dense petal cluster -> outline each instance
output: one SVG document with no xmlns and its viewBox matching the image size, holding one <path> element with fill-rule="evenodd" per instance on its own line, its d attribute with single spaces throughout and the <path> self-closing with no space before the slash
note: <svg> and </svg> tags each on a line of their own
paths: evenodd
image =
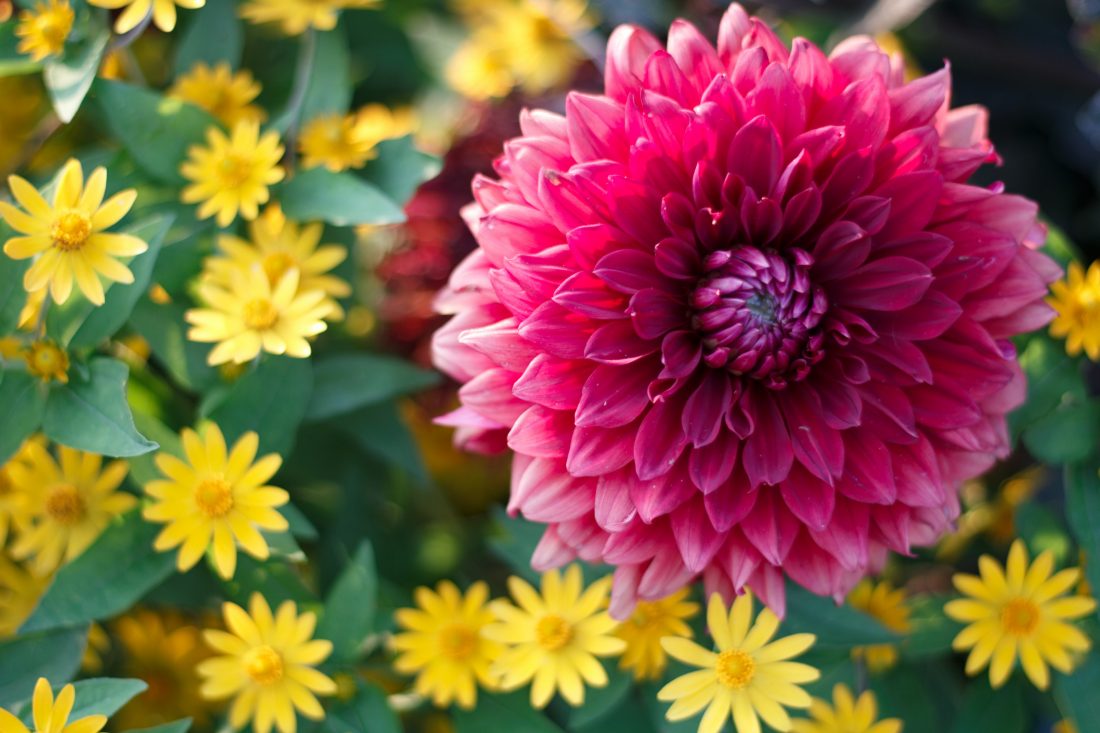
<svg viewBox="0 0 1100 733">
<path fill-rule="evenodd" d="M 1036 250 L 1044 235 L 1031 201 L 965 182 L 984 163 L 996 161 L 981 107 L 951 108 L 948 69 L 906 83 L 900 63 L 864 37 L 844 41 L 828 56 L 803 38 L 788 48 L 770 29 L 734 4 L 721 23 L 716 49 L 688 22 L 673 23 L 666 48 L 639 27 L 620 27 L 609 40 L 604 95 L 570 94 L 564 116 L 536 110 L 522 115 L 523 136 L 506 143 L 495 168 L 501 179 L 477 178 L 467 218 L 481 246 L 455 272 L 437 307 L 454 318 L 435 336 L 435 364 L 461 382 L 462 408 L 447 417 L 463 446 L 482 451 L 514 450 L 511 511 L 550 525 L 533 559 L 538 569 L 561 565 L 576 557 L 618 565 L 611 611 L 624 617 L 637 599 L 660 599 L 699 575 L 727 597 L 747 585 L 780 614 L 783 609 L 783 575 L 838 600 L 887 554 L 937 540 L 958 514 L 957 486 L 1008 452 L 1005 414 L 1024 399 L 1024 381 L 1010 337 L 1045 324 L 1052 315 L 1043 298 L 1059 268 Z"/>
</svg>

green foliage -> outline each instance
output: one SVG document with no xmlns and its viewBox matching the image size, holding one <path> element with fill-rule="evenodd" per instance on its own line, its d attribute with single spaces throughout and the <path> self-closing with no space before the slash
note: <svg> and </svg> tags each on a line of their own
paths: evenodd
<svg viewBox="0 0 1100 733">
<path fill-rule="evenodd" d="M 814 633 L 817 637 L 815 648 L 836 648 L 849 649 L 853 646 L 897 642 L 899 636 L 886 628 L 874 618 L 847 605 L 839 605 L 829 599 L 815 595 L 792 583 L 787 583 L 787 616 L 784 627 L 789 633 L 800 632 Z"/>
<path fill-rule="evenodd" d="M 522 731 L 526 733 L 563 733 L 563 729 L 559 727 L 538 712 L 532 709 L 528 698 L 530 693 L 526 689 L 512 693 L 480 693 L 477 707 L 473 711 L 455 710 L 453 717 L 457 733 L 483 733 L 487 731 Z"/>
<path fill-rule="evenodd" d="M 11 710 L 24 700 L 29 700 L 38 677 L 45 677 L 55 685 L 70 679 L 77 670 L 86 641 L 87 627 L 57 629 L 50 631 L 24 634 L 0 643 L 0 707 Z"/>
<path fill-rule="evenodd" d="M 15 329 L 21 312 L 26 301 L 26 293 L 22 287 L 24 273 L 29 266 L 30 260 L 16 260 L 6 257 L 0 257 L 0 335 L 9 333 Z M 12 234 L 7 227 L 0 223 L 0 238 L 5 239 Z"/>
<path fill-rule="evenodd" d="M 130 700 L 147 689 L 148 685 L 143 680 L 129 679 L 94 678 L 79 681 L 74 684 L 76 699 L 71 715 L 71 720 L 95 714 L 110 716 L 119 710 Z"/>
<path fill-rule="evenodd" d="M 5 407 L 0 412 L 0 461 L 6 462 L 19 448 L 23 441 L 39 427 L 46 405 L 46 388 L 36 379 L 26 372 L 9 368 L 0 373 L 0 403 Z"/>
<path fill-rule="evenodd" d="M 402 733 L 403 728 L 396 714 L 389 706 L 384 692 L 377 687 L 360 683 L 353 699 L 349 702 L 335 705 L 329 712 L 320 728 L 320 733 L 357 733 L 361 731 L 370 731 L 370 733 Z"/>
<path fill-rule="evenodd" d="M 350 173 L 334 173 L 323 168 L 312 168 L 297 175 L 279 188 L 278 196 L 284 203 L 284 209 L 287 215 L 298 220 L 320 220 L 339 226 L 396 224 L 405 221 L 405 215 L 397 203 L 372 184 Z"/>
<path fill-rule="evenodd" d="M 317 636 L 333 641 L 334 649 L 332 662 L 350 662 L 358 657 L 364 640 L 375 629 L 378 586 L 373 550 L 368 542 L 363 542 L 346 564 L 344 570 L 330 591 L 325 602 L 325 610 L 318 627 Z"/>
<path fill-rule="evenodd" d="M 58 118 L 63 122 L 70 122 L 77 114 L 94 81 L 110 39 L 110 33 L 104 28 L 98 28 L 91 31 L 88 37 L 77 43 L 67 44 L 64 52 L 60 59 L 47 61 L 44 70 L 43 79 Z"/>
<path fill-rule="evenodd" d="M 335 417 L 406 394 L 418 392 L 439 383 L 438 376 L 396 358 L 362 353 L 353 353 L 317 358 L 314 369 L 316 383 L 305 416 L 311 420 L 322 420 Z"/>
<path fill-rule="evenodd" d="M 1100 685 L 1100 655 L 1094 650 L 1085 656 L 1079 668 L 1071 675 L 1055 675 L 1053 682 L 1054 696 L 1059 709 L 1065 717 L 1075 724 L 1078 733 L 1100 733 L 1100 698 L 1094 693 Z"/>
<path fill-rule="evenodd" d="M 1100 478 L 1097 464 L 1093 461 L 1085 464 L 1068 466 L 1065 473 L 1067 516 L 1070 527 L 1081 547 L 1088 557 L 1100 558 Z M 1085 571 L 1092 588 L 1100 588 L 1100 562 L 1091 562 L 1086 564 Z"/>
<path fill-rule="evenodd" d="M 220 62 L 228 63 L 231 68 L 236 68 L 240 62 L 243 46 L 243 30 L 233 0 L 207 0 L 204 6 L 194 13 L 193 17 L 182 34 L 176 52 L 174 68 L 177 77 L 186 74 L 198 63 L 204 63 L 213 68 Z"/>
</svg>

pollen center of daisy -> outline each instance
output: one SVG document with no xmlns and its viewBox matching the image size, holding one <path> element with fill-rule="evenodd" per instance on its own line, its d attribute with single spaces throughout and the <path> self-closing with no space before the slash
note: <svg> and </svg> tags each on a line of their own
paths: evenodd
<svg viewBox="0 0 1100 733">
<path fill-rule="evenodd" d="M 284 674 L 284 664 L 282 656 L 270 646 L 264 645 L 251 650 L 245 655 L 244 664 L 246 673 L 256 682 L 262 685 L 271 685 L 282 679 Z"/>
<path fill-rule="evenodd" d="M 223 517 L 231 511 L 234 505 L 234 499 L 231 485 L 222 476 L 215 476 L 203 480 L 199 483 L 195 491 L 195 501 L 202 514 L 208 518 L 214 519 Z"/>
<path fill-rule="evenodd" d="M 705 260 L 704 273 L 691 296 L 694 311 L 692 324 L 701 337 L 706 364 L 765 382 L 767 386 L 777 388 L 806 377 L 813 366 L 824 357 L 825 334 L 822 321 L 828 305 L 824 292 L 811 283 L 812 256 L 802 250 L 792 249 L 783 254 L 740 245 L 732 249 L 712 252 Z"/>
<path fill-rule="evenodd" d="M 439 634 L 439 648 L 443 656 L 455 660 L 463 660 L 468 658 L 475 652 L 477 641 L 477 634 L 466 625 L 456 623 L 444 627 Z"/>
<path fill-rule="evenodd" d="M 28 354 L 27 364 L 30 372 L 42 378 L 47 378 L 66 373 L 68 366 L 68 359 L 64 352 L 53 344 L 40 342 L 32 345 Z"/>
<path fill-rule="evenodd" d="M 1007 632 L 1019 636 L 1026 636 L 1033 632 L 1039 621 L 1040 611 L 1037 605 L 1028 599 L 1016 598 L 1005 604 L 1002 610 L 1001 617 L 1002 626 Z"/>
<path fill-rule="evenodd" d="M 535 633 L 536 641 L 540 647 L 547 651 L 557 651 L 569 643 L 573 636 L 572 626 L 563 618 L 554 614 L 550 614 L 541 618 L 536 625 Z"/>
<path fill-rule="evenodd" d="M 71 484 L 61 484 L 52 487 L 46 497 L 45 506 L 46 513 L 55 521 L 64 525 L 71 525 L 76 523 L 84 517 L 86 509 L 85 504 L 77 488 Z"/>
<path fill-rule="evenodd" d="M 219 172 L 223 182 L 228 188 L 239 188 L 249 181 L 253 174 L 254 166 L 253 162 L 250 158 L 237 154 L 228 154 L 220 163 Z"/>
<path fill-rule="evenodd" d="M 719 682 L 731 689 L 740 690 L 747 686 L 753 679 L 756 669 L 756 663 L 750 654 L 740 650 L 726 650 L 719 655 L 716 666 L 716 672 Z"/>
<path fill-rule="evenodd" d="M 73 251 L 81 249 L 87 241 L 91 233 L 91 221 L 84 213 L 77 211 L 67 211 L 56 218 L 53 222 L 50 229 L 50 235 L 55 246 L 62 251 Z"/>
<path fill-rule="evenodd" d="M 288 270 L 295 266 L 295 261 L 290 255 L 284 252 L 274 252 L 265 256 L 262 261 L 262 267 L 269 281 L 272 285 L 276 284 Z"/>
<path fill-rule="evenodd" d="M 265 330 L 271 328 L 278 321 L 278 312 L 269 299 L 260 298 L 251 300 L 244 305 L 243 318 L 246 326 L 253 330 Z"/>
</svg>

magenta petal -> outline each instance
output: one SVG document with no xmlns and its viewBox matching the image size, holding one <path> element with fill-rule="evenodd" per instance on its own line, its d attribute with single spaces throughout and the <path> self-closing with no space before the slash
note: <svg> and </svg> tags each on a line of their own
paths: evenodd
<svg viewBox="0 0 1100 733">
<path fill-rule="evenodd" d="M 618 428 L 577 427 L 573 433 L 566 464 L 567 471 L 574 476 L 599 476 L 618 469 L 629 464 L 632 459 L 632 443 L 630 439 L 634 433 L 632 425 Z"/>
<path fill-rule="evenodd" d="M 787 510 L 775 489 L 764 488 L 759 490 L 759 495 L 752 510 L 742 521 L 740 526 L 746 537 L 759 551 L 767 561 L 775 565 L 781 565 L 798 535 L 800 524 Z"/>
<path fill-rule="evenodd" d="M 673 469 L 656 478 L 648 480 L 634 480 L 630 490 L 631 499 L 642 521 L 649 524 L 674 510 L 698 492 L 694 485 L 682 470 Z"/>
<path fill-rule="evenodd" d="M 675 397 L 653 404 L 643 418 L 638 429 L 633 448 L 634 459 L 639 479 L 646 481 L 663 475 L 672 469 L 687 444 L 688 440 L 681 426 L 681 416 L 684 401 Z"/>
<path fill-rule="evenodd" d="M 796 465 L 780 487 L 784 501 L 796 517 L 811 529 L 822 530 L 828 525 L 833 516 L 833 511 L 836 501 L 834 488 L 828 483 L 819 479 Z"/>
<path fill-rule="evenodd" d="M 636 514 L 636 509 L 631 499 L 631 488 L 635 481 L 635 475 L 632 467 L 628 466 L 616 471 L 600 476 L 597 482 L 594 515 L 599 526 L 610 532 L 616 532 L 625 528 Z"/>
<path fill-rule="evenodd" d="M 671 514 L 671 528 L 682 559 L 687 569 L 694 573 L 700 572 L 707 566 L 723 544 L 724 536 L 712 528 L 701 496 L 687 502 Z"/>
<path fill-rule="evenodd" d="M 741 403 L 746 411 L 752 413 L 756 418 L 753 432 L 746 441 L 742 451 L 742 460 L 751 486 L 755 487 L 761 484 L 777 484 L 786 478 L 794 459 L 794 453 L 785 423 L 771 395 L 757 388 L 743 392 Z"/>
<path fill-rule="evenodd" d="M 750 489 L 747 480 L 739 470 L 727 484 L 705 495 L 704 504 L 713 527 L 720 532 L 728 532 L 745 518 L 752 510 L 762 491 Z"/>
<path fill-rule="evenodd" d="M 709 494 L 725 484 L 731 475 L 736 464 L 739 453 L 740 441 L 730 430 L 720 430 L 714 441 L 704 446 L 691 449 L 689 457 L 689 472 L 694 484 L 703 492 Z"/>
<path fill-rule="evenodd" d="M 782 146 L 779 135 L 774 126 L 765 115 L 759 115 L 740 129 L 734 137 L 729 153 L 728 166 L 730 171 L 738 174 L 745 182 L 762 196 L 770 194 L 778 179 L 782 163 Z"/>
<path fill-rule="evenodd" d="M 616 427 L 628 424 L 640 416 L 649 403 L 646 388 L 656 375 L 656 364 L 648 365 L 638 363 L 625 366 L 600 364 L 593 371 L 584 384 L 576 411 L 575 420 L 577 426 Z"/>
<path fill-rule="evenodd" d="M 528 402 L 542 405 L 555 410 L 568 410 L 576 408 L 580 401 L 588 369 L 580 369 L 574 362 L 563 360 L 541 353 L 528 366 L 511 388 L 515 397 Z"/>
</svg>

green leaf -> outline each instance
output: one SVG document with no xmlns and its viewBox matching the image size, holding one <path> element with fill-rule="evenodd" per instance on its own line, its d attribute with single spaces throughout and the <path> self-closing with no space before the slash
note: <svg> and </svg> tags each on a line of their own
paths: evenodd
<svg viewBox="0 0 1100 733">
<path fill-rule="evenodd" d="M 70 716 L 70 722 L 89 715 L 105 715 L 109 717 L 122 708 L 125 704 L 148 688 L 147 683 L 140 679 L 95 678 L 78 681 L 74 684 L 75 692 L 75 703 Z"/>
<path fill-rule="evenodd" d="M 813 633 L 818 637 L 814 647 L 818 649 L 838 648 L 849 649 L 854 646 L 884 643 L 896 643 L 900 638 L 871 616 L 846 605 L 839 606 L 831 600 L 814 594 L 792 583 L 787 583 L 787 617 L 785 621 L 786 633 L 803 632 Z"/>
<path fill-rule="evenodd" d="M 315 603 L 317 599 L 288 562 L 278 559 L 272 559 L 262 563 L 243 553 L 239 553 L 237 570 L 230 581 L 222 581 L 228 598 L 239 605 L 246 606 L 254 593 L 260 593 L 274 609 L 284 601 L 291 600 L 300 606 Z"/>
<path fill-rule="evenodd" d="M 130 260 L 129 266 L 134 276 L 134 282 L 129 284 L 113 283 L 106 289 L 104 305 L 97 307 L 82 296 L 72 298 L 63 306 L 50 308 L 47 319 L 47 332 L 61 343 L 71 349 L 93 347 L 112 336 L 125 324 L 137 302 L 148 289 L 152 273 L 164 238 L 172 222 L 171 216 L 157 216 L 124 231 L 148 243 L 148 250 Z"/>
<path fill-rule="evenodd" d="M 133 85 L 100 79 L 95 82 L 91 95 L 105 120 L 110 133 L 126 148 L 136 163 L 152 176 L 165 183 L 179 185 L 185 182 L 179 170 L 191 145 L 202 143 L 207 129 L 218 126 L 217 121 L 206 112 L 194 106 Z"/>
<path fill-rule="evenodd" d="M 0 335 L 7 335 L 16 329 L 21 312 L 27 300 L 27 294 L 23 287 L 23 277 L 30 264 L 31 260 L 14 260 L 0 253 Z M 5 242 L 11 233 L 0 221 L 0 243 Z"/>
<path fill-rule="evenodd" d="M 1087 397 L 1078 361 L 1067 357 L 1062 343 L 1054 341 L 1045 334 L 1033 334 L 1021 352 L 1019 361 L 1027 376 L 1028 395 L 1025 403 L 1009 416 L 1014 435 L 1051 412 L 1063 403 L 1084 401 Z"/>
<path fill-rule="evenodd" d="M 333 662 L 354 661 L 359 655 L 363 642 L 374 629 L 377 606 L 378 581 L 373 550 L 369 542 L 364 540 L 337 579 L 329 593 L 325 603 L 325 610 L 318 625 L 317 636 L 333 641 Z"/>
<path fill-rule="evenodd" d="M 495 524 L 502 530 L 489 539 L 489 545 L 492 551 L 506 563 L 517 574 L 537 586 L 540 581 L 540 574 L 531 567 L 531 558 L 542 536 L 545 527 L 517 516 L 510 517 L 502 507 L 494 506 L 492 512 Z"/>
<path fill-rule="evenodd" d="M 453 720 L 457 733 L 479 733 L 511 731 L 526 733 L 563 733 L 563 729 L 557 726 L 538 711 L 533 709 L 529 701 L 529 692 L 525 689 L 517 692 L 495 694 L 479 690 L 478 703 L 475 709 L 470 711 L 456 709 L 453 714 Z"/>
<path fill-rule="evenodd" d="M 571 708 L 568 714 L 569 728 L 574 729 L 600 722 L 602 727 L 606 727 L 609 714 L 615 711 L 630 693 L 633 687 L 633 678 L 630 673 L 620 670 L 615 661 L 605 660 L 601 662 L 607 673 L 610 682 L 602 688 L 590 687 L 586 690 L 584 704 L 577 708 Z"/>
<path fill-rule="evenodd" d="M 290 454 L 298 427 L 304 417 L 313 383 L 311 364 L 306 360 L 287 357 L 271 357 L 265 359 L 254 369 L 237 380 L 215 405 L 203 405 L 203 415 L 217 423 L 230 443 L 234 442 L 247 431 L 254 430 L 259 434 L 260 453 L 275 452 L 285 457 Z"/>
<path fill-rule="evenodd" d="M 439 376 L 397 358 L 363 353 L 357 353 L 318 358 L 314 364 L 315 385 L 306 414 L 308 420 L 321 420 L 352 412 L 361 407 L 379 403 L 401 395 L 414 393 L 438 384 Z"/>
<path fill-rule="evenodd" d="M 32 615 L 24 624 L 21 631 L 35 631 L 79 624 L 110 618 L 131 607 L 149 591 L 170 576 L 175 568 L 176 552 L 155 552 L 151 547 L 162 526 L 143 521 L 139 510 L 134 510 L 112 525 L 81 555 L 60 569 Z"/>
<path fill-rule="evenodd" d="M 421 485 L 428 483 L 429 479 L 418 444 L 403 419 L 395 402 L 386 402 L 361 408 L 355 412 L 342 416 L 333 422 L 336 428 L 354 442 L 367 454 L 388 465 L 403 470 Z"/>
<path fill-rule="evenodd" d="M 1053 694 L 1057 705 L 1063 716 L 1074 723 L 1078 733 L 1100 733 L 1100 695 L 1095 694 L 1100 687 L 1100 653 L 1093 649 L 1071 675 L 1053 674 Z"/>
<path fill-rule="evenodd" d="M 441 162 L 439 158 L 418 150 L 412 135 L 382 142 L 377 146 L 378 157 L 370 162 L 363 171 L 364 177 L 395 201 L 403 204 L 407 202 L 423 182 L 435 177 L 441 169 Z"/>
<path fill-rule="evenodd" d="M 986 675 L 980 675 L 971 681 L 964 695 L 962 705 L 950 729 L 951 733 L 1024 733 L 1028 726 L 1028 719 L 1025 713 L 1024 701 L 1019 676 L 1022 672 L 1018 671 L 1001 690 L 993 691 Z"/>
<path fill-rule="evenodd" d="M 1081 548 L 1089 558 L 1096 558 L 1099 560 L 1086 563 L 1085 573 L 1092 588 L 1100 588 L 1100 477 L 1097 470 L 1097 462 L 1091 461 L 1083 464 L 1066 466 L 1065 475 L 1066 499 L 1066 513 L 1071 529 Z"/>
<path fill-rule="evenodd" d="M 335 705 L 331 707 L 320 729 L 328 733 L 402 733 L 403 728 L 394 710 L 389 706 L 385 693 L 376 686 L 360 683 L 355 697 L 349 702 Z"/>
<path fill-rule="evenodd" d="M 899 666 L 883 673 L 872 675 L 869 680 L 879 702 L 880 718 L 896 717 L 902 720 L 904 733 L 941 733 L 950 721 L 943 718 L 941 709 L 929 688 L 928 680 L 931 676 L 925 670 L 912 666 Z"/>
<path fill-rule="evenodd" d="M 219 381 L 218 371 L 207 363 L 207 356 L 211 348 L 210 344 L 202 344 L 189 340 L 186 335 L 188 327 L 184 319 L 185 307 L 178 303 L 156 304 L 146 298 L 141 298 L 137 303 L 130 317 L 130 323 L 149 344 L 152 354 L 178 384 L 191 391 L 204 391 Z"/>
<path fill-rule="evenodd" d="M 152 727 L 139 729 L 131 729 L 125 733 L 186 733 L 190 730 L 192 722 L 191 718 L 187 718 Z"/>
<path fill-rule="evenodd" d="M 114 457 L 126 457 L 144 454 L 156 449 L 157 444 L 145 438 L 136 431 L 126 395 L 127 367 L 121 362 L 107 357 L 95 357 L 89 363 L 89 378 L 85 380 L 74 374 L 67 385 L 58 385 L 52 389 L 47 400 L 42 425 L 44 433 L 54 441 L 77 449 Z"/>
<path fill-rule="evenodd" d="M 901 655 L 907 659 L 919 659 L 938 656 L 947 653 L 951 648 L 952 641 L 962 626 L 949 618 L 943 612 L 943 606 L 950 598 L 942 596 L 920 596 L 911 600 L 911 630 L 904 641 L 899 647 Z"/>
<path fill-rule="evenodd" d="M 30 57 L 16 50 L 20 40 L 14 32 L 18 22 L 13 22 L 0 23 L 0 77 L 29 74 L 41 69 L 41 63 L 32 61 Z"/>
<path fill-rule="evenodd" d="M 243 47 L 243 35 L 241 23 L 236 12 L 236 3 L 232 0 L 208 0 L 203 7 L 189 15 L 191 20 L 181 37 L 176 53 L 175 68 L 176 77 L 185 74 L 200 62 L 212 67 L 223 61 L 235 68 L 239 65 Z"/>
<path fill-rule="evenodd" d="M 334 30 L 316 33 L 316 38 L 310 78 L 300 112 L 300 119 L 305 123 L 317 116 L 332 113 L 344 114 L 350 107 L 353 85 L 350 80 L 349 55 L 346 34 L 341 26 L 337 26 Z"/>
<path fill-rule="evenodd" d="M 82 42 L 66 44 L 63 54 L 59 59 L 47 61 L 44 68 L 43 79 L 58 118 L 64 123 L 70 123 L 80 108 L 94 81 L 110 37 L 110 32 L 105 28 L 100 28 Z"/>
<path fill-rule="evenodd" d="M 667 719 L 666 713 L 670 705 L 657 699 L 657 693 L 663 685 L 659 683 L 644 683 L 637 688 L 637 697 L 641 698 L 640 705 L 648 711 L 650 720 L 655 730 L 659 733 L 696 733 L 700 725 L 697 717 L 673 722 Z"/>
<path fill-rule="evenodd" d="M 60 629 L 48 632 L 21 635 L 0 643 L 0 707 L 9 710 L 15 709 L 21 702 L 31 698 L 34 686 L 39 677 L 44 677 L 56 684 L 70 679 L 77 671 L 86 643 L 87 627 Z"/>
<path fill-rule="evenodd" d="M 405 221 L 405 216 L 400 206 L 372 184 L 350 173 L 334 173 L 322 168 L 313 168 L 299 173 L 289 181 L 281 186 L 275 195 L 282 203 L 286 215 L 294 220 L 307 221 L 321 220 L 338 226 L 397 224 Z"/>
<path fill-rule="evenodd" d="M 0 465 L 6 462 L 20 447 L 25 439 L 38 429 L 41 424 L 46 402 L 46 391 L 39 381 L 26 372 L 11 369 L 0 372 L 0 403 L 3 407 L 0 411 Z"/>
<path fill-rule="evenodd" d="M 1100 440 L 1100 401 L 1067 399 L 1052 412 L 1038 419 L 1025 429 L 1022 435 L 1025 446 L 1038 459 L 1051 464 L 1061 464 L 1082 460 L 1088 457 Z"/>
</svg>

